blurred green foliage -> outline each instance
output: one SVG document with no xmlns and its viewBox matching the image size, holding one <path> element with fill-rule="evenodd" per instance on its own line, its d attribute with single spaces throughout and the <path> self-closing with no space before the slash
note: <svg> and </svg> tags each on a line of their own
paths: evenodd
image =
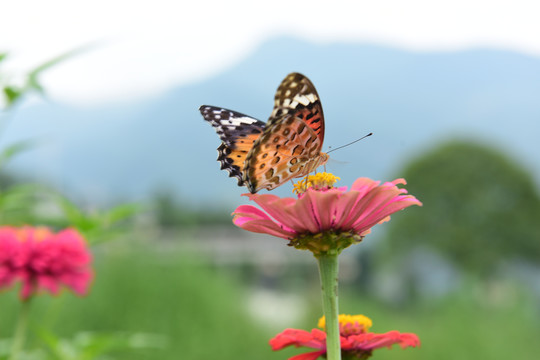
<svg viewBox="0 0 540 360">
<path fill-rule="evenodd" d="M 32 312 L 31 336 L 26 347 L 30 350 L 41 347 L 40 331 L 43 327 L 51 329 L 61 339 L 70 339 L 83 328 L 93 333 L 143 333 L 163 336 L 161 346 L 141 348 L 136 351 L 114 350 L 108 354 L 108 359 L 152 360 L 249 359 L 286 359 L 307 349 L 288 349 L 272 353 L 267 341 L 275 335 L 266 325 L 248 317 L 246 310 L 248 290 L 230 276 L 227 267 L 213 267 L 205 259 L 189 254 L 178 254 L 173 247 L 135 247 L 130 235 L 128 242 L 118 241 L 99 248 L 96 264 L 96 281 L 89 296 L 80 299 L 68 293 L 56 299 L 48 296 L 36 297 Z M 462 358 L 500 360 L 511 358 L 532 360 L 540 351 L 540 344 L 534 339 L 540 331 L 539 310 L 532 299 L 513 290 L 502 292 L 512 294 L 510 301 L 497 301 L 492 297 L 465 287 L 461 292 L 441 300 L 419 302 L 405 308 L 391 308 L 369 296 L 360 296 L 349 287 L 341 286 L 339 312 L 353 314 L 363 313 L 374 320 L 373 332 L 383 332 L 394 330 L 417 333 L 422 342 L 421 348 L 402 350 L 398 347 L 376 350 L 375 359 L 453 360 Z M 10 337 L 19 304 L 13 291 L 0 297 L 0 338 Z M 319 287 L 308 289 L 299 285 L 294 292 L 304 297 L 303 309 L 312 314 L 305 325 L 293 327 L 308 329 L 315 327 L 321 311 Z"/>
<path fill-rule="evenodd" d="M 69 227 L 73 227 L 79 230 L 91 244 L 106 241 L 113 238 L 126 229 L 125 225 L 138 213 L 142 210 L 142 206 L 131 204 L 124 204 L 105 210 L 85 210 L 58 192 L 42 184 L 33 184 L 6 173 L 3 166 L 16 156 L 37 144 L 34 140 L 23 140 L 7 146 L 0 150 L 0 224 L 16 226 L 27 225 L 43 225 L 57 229 Z M 9 110 L 27 94 L 33 92 L 44 94 L 44 89 L 39 80 L 41 74 L 52 67 L 57 65 L 79 53 L 87 50 L 90 46 L 85 46 L 68 52 L 49 60 L 29 71 L 24 77 L 23 85 L 18 86 L 13 84 L 11 78 L 5 74 L 0 72 L 0 89 L 5 97 L 4 111 Z M 8 57 L 6 53 L 0 53 L 0 64 Z"/>
<path fill-rule="evenodd" d="M 80 332 L 69 338 L 61 338 L 44 329 L 40 328 L 35 331 L 37 335 L 43 342 L 44 346 L 38 347 L 24 351 L 20 354 L 19 359 L 24 360 L 104 360 L 111 359 L 110 353 L 120 353 L 128 351 L 144 349 L 160 349 L 166 347 L 166 342 L 163 336 L 153 334 L 141 333 L 103 332 Z M 7 360 L 9 356 L 10 339 L 0 340 L 0 360 Z"/>
<path fill-rule="evenodd" d="M 39 336 L 47 346 L 48 350 L 47 353 L 41 349 L 37 350 L 39 358 L 45 360 L 77 360 L 110 359 L 110 353 L 114 353 L 123 352 L 127 350 L 150 349 L 159 349 L 164 347 L 166 342 L 163 337 L 155 334 L 137 333 L 118 333 L 102 332 L 98 333 L 94 332 L 80 332 L 71 338 L 67 339 L 63 339 L 56 336 L 50 332 L 45 330 L 39 330 Z"/>
<path fill-rule="evenodd" d="M 125 233 L 129 229 L 133 229 L 134 217 L 143 210 L 143 206 L 138 204 L 121 204 L 105 210 L 84 210 L 79 207 L 61 194 L 53 193 L 55 203 L 60 206 L 62 217 L 55 219 L 53 223 L 60 228 L 73 227 L 80 231 L 90 244 L 93 245 L 110 240 Z"/>
<path fill-rule="evenodd" d="M 68 52 L 49 60 L 29 71 L 28 71 L 20 85 L 15 84 L 12 79 L 5 74 L 0 73 L 0 89 L 4 97 L 6 109 L 10 108 L 23 98 L 23 96 L 31 92 L 37 92 L 44 95 L 44 89 L 40 82 L 39 77 L 47 70 L 57 65 L 79 53 L 88 49 L 88 45 Z M 9 57 L 7 53 L 0 53 L 0 64 Z"/>
<path fill-rule="evenodd" d="M 501 301 L 494 300 L 489 294 L 479 292 L 474 280 L 458 292 L 437 301 L 419 301 L 405 308 L 388 308 L 373 298 L 356 296 L 345 291 L 340 294 L 340 313 L 364 314 L 373 320 L 372 332 L 383 333 L 392 330 L 415 333 L 420 337 L 421 347 L 403 350 L 395 345 L 391 350 L 381 349 L 374 351 L 374 357 L 378 360 L 398 359 L 403 360 L 425 360 L 486 359 L 493 360 L 516 359 L 536 359 L 540 351 L 540 344 L 536 339 L 540 331 L 540 311 L 535 300 L 527 292 L 512 285 L 507 290 L 512 296 L 508 299 Z"/>
<path fill-rule="evenodd" d="M 95 211 L 84 210 L 56 191 L 42 184 L 29 183 L 5 172 L 4 166 L 14 157 L 36 145 L 33 140 L 24 140 L 6 146 L 0 150 L 0 225 L 19 226 L 27 225 L 52 227 L 56 230 L 69 227 L 77 228 L 91 245 L 111 239 L 125 230 L 125 225 L 131 225 L 130 219 L 141 210 L 141 206 L 129 204 L 120 205 L 107 210 Z M 25 351 L 24 359 L 47 360 L 77 360 L 104 359 L 103 355 L 112 351 L 126 350 L 153 345 L 149 343 L 133 342 L 133 339 L 140 340 L 146 335 L 139 333 L 135 334 L 99 333 L 80 332 L 87 328 L 81 323 L 81 327 L 75 330 L 65 338 L 60 338 L 43 326 L 40 330 L 42 345 L 47 345 L 49 352 L 44 352 L 44 346 L 36 347 L 30 351 Z M 46 70 L 79 52 L 82 48 L 62 55 L 44 63 L 27 73 L 21 85 L 16 85 L 11 78 L 0 72 L 0 90 L 4 97 L 4 109 L 0 109 L 2 125 L 8 120 L 7 113 L 30 92 L 45 93 L 38 77 Z M 7 359 L 10 346 L 9 341 L 3 340 L 0 343 L 0 359 Z M 2 328 L 13 332 L 14 325 L 7 327 L 2 321 Z M 0 56 L 0 63 L 7 58 L 7 54 L 3 53 Z M 7 307 L 0 307 L 4 315 Z M 5 337 L 12 334 L 2 334 Z"/>
<path fill-rule="evenodd" d="M 396 215 L 388 225 L 388 241 L 393 253 L 401 253 L 415 246 L 425 246 L 435 250 L 461 268 L 488 279 L 502 261 L 508 259 L 524 259 L 535 262 L 540 262 L 540 199 L 531 176 L 520 164 L 499 151 L 473 142 L 454 141 L 442 145 L 420 157 L 408 165 L 400 175 L 407 180 L 407 190 L 424 203 L 423 208 L 414 207 Z"/>
<path fill-rule="evenodd" d="M 215 207 L 198 205 L 194 206 L 185 202 L 177 198 L 174 193 L 164 190 L 155 194 L 151 201 L 151 207 L 157 223 L 161 227 L 165 229 L 172 229 L 180 227 L 188 227 L 226 225 L 231 225 L 231 213 L 221 208 L 217 209 Z"/>
<path fill-rule="evenodd" d="M 120 241 L 101 247 L 96 257 L 96 281 L 89 296 L 80 299 L 68 293 L 58 298 L 39 296 L 33 300 L 30 326 L 35 332 L 42 328 L 48 328 L 60 338 L 70 338 L 82 329 L 92 332 L 114 332 L 155 334 L 163 336 L 166 346 L 158 348 L 111 352 L 109 359 L 222 359 L 271 359 L 272 353 L 267 343 L 270 336 L 262 327 L 249 318 L 246 311 L 246 291 L 236 282 L 222 273 L 197 262 L 197 258 L 186 254 L 182 255 L 168 248 L 137 248 L 131 237 L 126 242 Z M 0 339 L 11 336 L 19 303 L 13 290 L 0 297 Z M 29 338 L 27 349 L 39 348 L 42 342 L 36 336 Z"/>
<path fill-rule="evenodd" d="M 135 204 L 122 204 L 106 209 L 84 209 L 75 204 L 65 196 L 44 185 L 29 183 L 16 183 L 12 185 L 3 186 L 0 181 L 0 224 L 14 226 L 32 225 L 37 226 L 47 226 L 57 230 L 69 227 L 77 228 L 89 243 L 93 245 L 113 239 L 132 227 L 136 216 L 145 208 L 141 205 Z"/>
</svg>

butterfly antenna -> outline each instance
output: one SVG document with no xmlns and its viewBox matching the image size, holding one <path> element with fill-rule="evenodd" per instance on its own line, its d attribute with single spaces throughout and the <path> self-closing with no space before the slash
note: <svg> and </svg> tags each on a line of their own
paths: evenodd
<svg viewBox="0 0 540 360">
<path fill-rule="evenodd" d="M 346 147 L 355 143 L 359 141 L 364 139 L 365 138 L 370 136 L 374 134 L 372 133 L 370 133 L 360 138 L 349 143 L 338 147 L 334 149 L 332 149 L 326 152 L 329 153 L 339 149 Z"/>
</svg>

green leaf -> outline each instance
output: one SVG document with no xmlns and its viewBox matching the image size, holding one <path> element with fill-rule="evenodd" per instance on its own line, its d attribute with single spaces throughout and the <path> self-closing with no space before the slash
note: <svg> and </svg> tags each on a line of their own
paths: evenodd
<svg viewBox="0 0 540 360">
<path fill-rule="evenodd" d="M 81 53 L 87 51 L 95 45 L 90 43 L 90 45 L 86 45 L 67 52 L 63 54 L 53 58 L 40 65 L 28 73 L 28 77 L 27 81 L 26 90 L 35 90 L 41 93 L 44 92 L 43 88 L 39 82 L 38 77 L 41 73 L 60 63 Z"/>
<path fill-rule="evenodd" d="M 109 210 L 99 211 L 85 212 L 75 204 L 60 194 L 56 193 L 52 196 L 63 212 L 69 225 L 75 227 L 84 235 L 88 242 L 92 245 L 109 240 L 119 234 L 121 222 L 130 218 L 141 211 L 141 206 L 137 205 L 129 204 L 120 205 Z"/>
<path fill-rule="evenodd" d="M 36 91 L 42 94 L 44 93 L 44 89 L 39 81 L 39 77 L 43 72 L 72 57 L 88 50 L 96 46 L 95 42 L 87 45 L 80 47 L 53 58 L 38 66 L 29 72 L 28 72 L 25 85 L 19 88 L 9 85 L 5 85 L 2 90 L 6 99 L 6 108 L 10 107 L 24 95 L 31 91 Z M 0 63 L 8 55 L 5 53 L 0 53 Z"/>
<path fill-rule="evenodd" d="M 38 336 L 45 344 L 52 353 L 53 357 L 57 359 L 63 359 L 65 358 L 62 351 L 60 338 L 59 338 L 51 332 L 43 328 L 37 330 Z"/>
<path fill-rule="evenodd" d="M 139 204 L 124 204 L 115 207 L 111 209 L 105 214 L 107 223 L 112 225 L 120 221 L 125 220 L 141 212 L 143 206 Z"/>
<path fill-rule="evenodd" d="M 15 185 L 1 192 L 0 193 L 0 222 L 5 224 L 6 223 L 13 225 L 20 225 L 26 223 L 31 223 L 34 217 L 33 212 L 33 205 L 35 204 L 35 200 L 40 187 L 33 184 L 25 184 L 21 185 Z"/>
<path fill-rule="evenodd" d="M 17 89 L 14 87 L 10 86 L 6 86 L 3 88 L 3 92 L 5 96 L 7 102 L 6 107 L 10 106 L 14 103 L 22 96 L 23 92 L 23 90 Z"/>
<path fill-rule="evenodd" d="M 47 346 L 51 353 L 51 358 L 55 360 L 86 360 L 101 359 L 103 355 L 113 352 L 125 352 L 129 350 L 145 348 L 160 348 L 164 347 L 166 339 L 162 336 L 151 334 L 107 333 L 86 332 L 80 332 L 70 339 L 60 339 L 46 330 L 43 329 L 39 331 L 39 337 Z"/>
<path fill-rule="evenodd" d="M 35 146 L 36 141 L 32 140 L 22 140 L 11 145 L 7 147 L 2 151 L 0 153 L 0 168 L 9 160 L 14 156 Z"/>
<path fill-rule="evenodd" d="M 98 225 L 98 221 L 92 217 L 94 216 L 85 214 L 80 208 L 61 194 L 57 194 L 54 198 L 64 213 L 69 223 L 80 231 L 85 232 L 95 229 Z"/>
</svg>

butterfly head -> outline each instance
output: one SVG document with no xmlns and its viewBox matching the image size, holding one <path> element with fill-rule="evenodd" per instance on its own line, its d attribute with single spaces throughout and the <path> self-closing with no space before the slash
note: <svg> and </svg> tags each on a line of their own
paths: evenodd
<svg viewBox="0 0 540 360">
<path fill-rule="evenodd" d="M 324 165 L 328 162 L 329 158 L 329 155 L 327 153 L 321 152 L 320 155 L 320 164 L 316 167 Z"/>
<path fill-rule="evenodd" d="M 313 172 L 319 167 L 324 165 L 328 162 L 329 158 L 329 154 L 322 152 L 320 152 L 318 156 L 311 159 L 307 162 L 303 172 L 302 176 L 305 176 Z"/>
</svg>

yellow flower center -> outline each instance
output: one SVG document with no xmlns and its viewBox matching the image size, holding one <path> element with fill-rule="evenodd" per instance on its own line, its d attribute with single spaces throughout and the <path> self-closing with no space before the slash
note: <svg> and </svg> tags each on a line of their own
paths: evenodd
<svg viewBox="0 0 540 360">
<path fill-rule="evenodd" d="M 32 228 L 33 227 L 25 227 L 16 229 L 16 237 L 20 242 L 24 242 L 28 240 L 31 233 L 32 233 L 34 241 L 42 241 L 49 237 L 52 233 L 48 228 L 40 226 Z"/>
<path fill-rule="evenodd" d="M 338 318 L 340 330 L 340 334 L 343 336 L 365 333 L 368 332 L 372 325 L 372 320 L 364 315 L 354 315 L 340 314 Z M 325 328 L 325 318 L 324 316 L 319 319 L 318 327 L 324 330 Z"/>
<path fill-rule="evenodd" d="M 330 173 L 322 172 L 324 173 L 318 173 L 314 175 L 309 175 L 305 178 L 301 180 L 297 183 L 294 186 L 293 192 L 299 195 L 307 191 L 307 189 L 311 188 L 318 191 L 322 191 L 330 189 L 334 187 L 333 185 L 341 178 L 337 177 Z"/>
</svg>

